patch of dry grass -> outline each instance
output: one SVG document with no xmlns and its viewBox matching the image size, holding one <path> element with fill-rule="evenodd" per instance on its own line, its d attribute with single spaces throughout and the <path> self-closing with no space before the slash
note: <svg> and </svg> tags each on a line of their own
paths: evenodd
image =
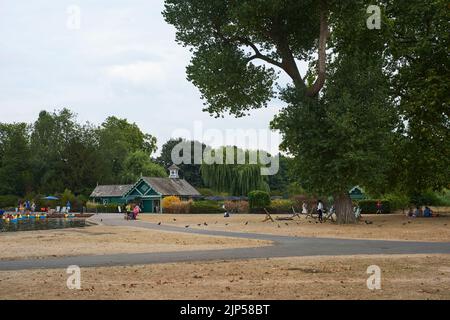
<svg viewBox="0 0 450 320">
<path fill-rule="evenodd" d="M 87 228 L 17 232 L 0 233 L 0 242 L 3 248 L 0 252 L 0 260 L 5 260 L 83 255 L 97 255 L 121 253 L 139 253 L 217 249 L 261 246 L 271 244 L 265 241 L 219 237 L 158 231 L 131 227 L 92 226 Z"/>
<path fill-rule="evenodd" d="M 450 255 L 405 255 L 387 256 L 372 256 L 324 257 L 304 257 L 223 262 L 195 262 L 123 267 L 108 267 L 83 269 L 81 275 L 82 289 L 73 291 L 66 288 L 67 273 L 63 270 L 0 271 L 0 299 L 226 299 L 391 299 L 450 299 Z M 378 265 L 382 271 L 382 290 L 368 291 L 366 284 L 368 276 L 365 271 L 369 265 Z"/>
<path fill-rule="evenodd" d="M 353 225 L 339 225 L 328 222 L 321 224 L 312 219 L 296 218 L 292 221 L 262 222 L 265 215 L 245 214 L 234 214 L 229 218 L 225 218 L 221 215 L 211 214 L 174 214 L 142 215 L 138 218 L 144 221 L 173 225 L 184 227 L 188 225 L 193 228 L 242 232 L 262 233 L 293 236 L 370 239 L 408 240 L 423 241 L 450 241 L 450 215 L 443 215 L 442 212 L 440 217 L 432 218 L 409 218 L 401 214 L 377 215 L 364 215 L 360 223 Z M 287 217 L 287 215 L 272 215 L 276 217 Z"/>
</svg>

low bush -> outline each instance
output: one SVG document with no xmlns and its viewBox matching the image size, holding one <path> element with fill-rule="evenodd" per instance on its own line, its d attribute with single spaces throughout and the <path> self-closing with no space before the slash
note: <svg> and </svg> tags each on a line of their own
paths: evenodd
<svg viewBox="0 0 450 320">
<path fill-rule="evenodd" d="M 180 198 L 175 196 L 167 196 L 169 197 L 165 197 L 162 201 L 162 206 L 163 210 L 171 208 L 174 204 L 177 204 L 181 202 Z"/>
<path fill-rule="evenodd" d="M 224 204 L 227 211 L 233 213 L 248 213 L 249 211 L 249 205 L 248 201 L 226 201 Z"/>
<path fill-rule="evenodd" d="M 359 207 L 361 208 L 362 214 L 373 214 L 377 212 L 377 202 L 380 200 L 362 200 L 358 202 Z M 391 206 L 389 201 L 385 200 L 381 200 L 382 212 L 383 214 L 390 213 L 391 211 Z"/>
<path fill-rule="evenodd" d="M 191 203 L 190 209 L 190 213 L 197 214 L 218 213 L 223 213 L 226 211 L 220 205 L 220 203 L 212 201 L 196 201 Z"/>
<path fill-rule="evenodd" d="M 164 209 L 164 213 L 172 213 L 176 214 L 189 213 L 192 203 L 192 201 L 180 201 L 178 202 L 172 202 L 168 207 L 167 205 Z"/>
</svg>

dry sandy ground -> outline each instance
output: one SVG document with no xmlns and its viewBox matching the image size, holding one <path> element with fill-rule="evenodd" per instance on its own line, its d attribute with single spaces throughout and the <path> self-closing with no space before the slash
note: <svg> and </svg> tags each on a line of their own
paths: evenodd
<svg viewBox="0 0 450 320">
<path fill-rule="evenodd" d="M 450 241 L 450 215 L 432 218 L 408 218 L 401 214 L 379 215 L 364 215 L 360 223 L 355 225 L 339 225 L 329 222 L 321 224 L 317 223 L 312 219 L 297 218 L 293 221 L 262 222 L 265 215 L 245 214 L 234 214 L 229 218 L 225 218 L 221 215 L 191 214 L 163 214 L 161 215 L 140 215 L 140 219 L 148 222 L 176 225 L 182 227 L 188 226 L 195 228 L 243 232 L 264 233 L 280 235 L 315 237 L 355 238 L 366 239 L 412 240 L 425 241 Z M 364 222 L 369 221 L 373 223 L 368 225 Z M 283 215 L 271 215 L 274 218 Z M 205 221 L 209 226 L 202 225 Z"/>
<path fill-rule="evenodd" d="M 0 271 L 0 299 L 236 299 L 431 299 L 450 299 L 450 255 L 418 255 L 414 256 L 398 255 L 391 256 L 325 257 L 309 257 L 251 260 L 227 262 L 206 262 L 167 264 L 140 266 L 94 268 L 81 270 L 81 290 L 70 290 L 66 288 L 67 275 L 65 270 Z M 369 276 L 366 272 L 369 265 L 378 265 L 381 269 L 381 290 L 369 291 L 366 284 Z"/>
<path fill-rule="evenodd" d="M 246 247 L 254 247 L 266 245 L 270 245 L 270 242 L 256 240 L 238 239 L 219 237 L 212 237 L 201 235 L 193 235 L 160 231 L 155 231 L 139 228 L 125 227 L 93 226 L 84 228 L 55 230 L 0 233 L 0 242 L 3 249 L 0 252 L 0 260 L 6 260 L 63 256 L 90 255 L 120 253 L 134 253 L 180 251 L 214 249 Z"/>
</svg>

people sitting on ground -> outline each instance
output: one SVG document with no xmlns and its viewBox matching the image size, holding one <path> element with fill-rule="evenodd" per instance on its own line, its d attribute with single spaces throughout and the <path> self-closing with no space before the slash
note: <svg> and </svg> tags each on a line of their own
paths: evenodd
<svg viewBox="0 0 450 320">
<path fill-rule="evenodd" d="M 427 206 L 426 206 L 424 211 L 423 214 L 424 217 L 433 217 L 433 211 Z"/>
<path fill-rule="evenodd" d="M 414 216 L 414 212 L 413 207 L 409 207 L 409 209 L 407 213 L 406 214 L 407 217 L 412 217 Z"/>
<path fill-rule="evenodd" d="M 225 212 L 224 213 L 224 218 L 226 218 L 230 217 L 230 214 L 227 209 L 224 203 L 222 206 L 222 207 Z"/>
<path fill-rule="evenodd" d="M 422 210 L 420 206 L 416 206 L 416 208 L 414 212 L 414 216 L 412 217 L 422 217 L 423 215 L 423 214 Z"/>
</svg>

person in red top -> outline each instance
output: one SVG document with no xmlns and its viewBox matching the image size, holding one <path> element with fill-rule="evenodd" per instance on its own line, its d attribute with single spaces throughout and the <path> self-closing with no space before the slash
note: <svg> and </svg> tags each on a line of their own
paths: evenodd
<svg viewBox="0 0 450 320">
<path fill-rule="evenodd" d="M 134 220 L 136 220 L 138 215 L 141 211 L 140 207 L 138 206 L 140 205 L 135 205 L 135 207 L 133 209 L 133 216 Z"/>
<path fill-rule="evenodd" d="M 382 212 L 382 204 L 380 200 L 378 200 L 376 205 L 377 209 L 376 213 L 379 214 L 383 213 Z"/>
</svg>

